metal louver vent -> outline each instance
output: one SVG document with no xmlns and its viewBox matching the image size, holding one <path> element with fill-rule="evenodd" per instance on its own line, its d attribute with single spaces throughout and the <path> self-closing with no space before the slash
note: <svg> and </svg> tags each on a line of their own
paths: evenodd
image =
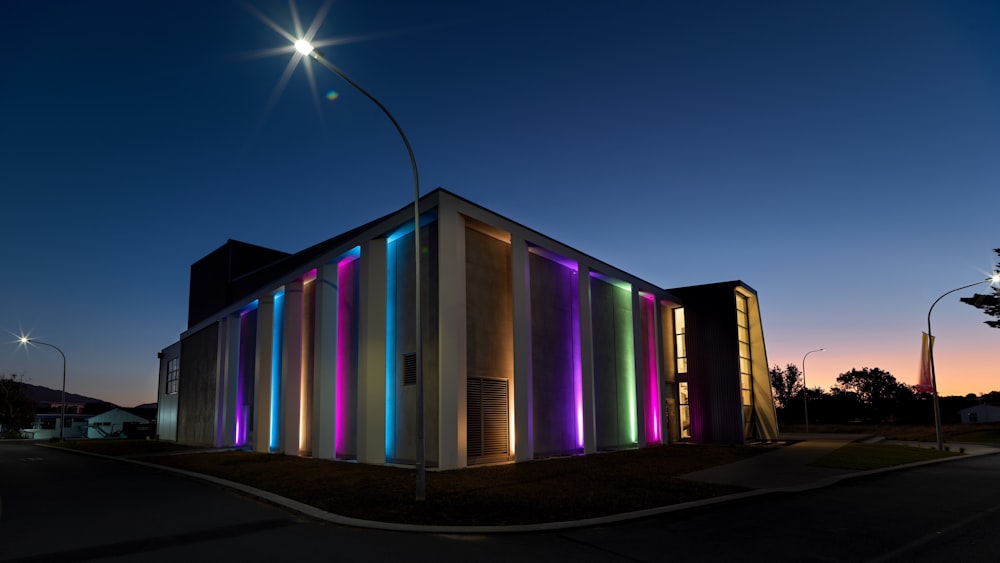
<svg viewBox="0 0 1000 563">
<path fill-rule="evenodd" d="M 417 375 L 416 353 L 407 353 L 403 355 L 403 386 L 416 385 Z"/>
<path fill-rule="evenodd" d="M 482 462 L 507 458 L 509 452 L 508 383 L 505 379 L 468 378 L 467 383 L 467 455 L 471 462 Z"/>
</svg>

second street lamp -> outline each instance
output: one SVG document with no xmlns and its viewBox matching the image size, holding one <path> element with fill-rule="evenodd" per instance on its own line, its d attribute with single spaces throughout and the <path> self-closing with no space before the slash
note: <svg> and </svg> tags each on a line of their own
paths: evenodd
<svg viewBox="0 0 1000 563">
<path fill-rule="evenodd" d="M 824 348 L 819 348 L 821 349 L 812 350 L 806 353 L 803 358 L 802 363 L 803 394 L 804 409 L 805 427 L 806 434 L 809 432 L 809 420 L 808 416 L 807 393 L 808 391 L 806 381 L 806 371 L 805 367 L 806 363 L 806 358 L 811 354 L 815 352 L 819 352 L 824 350 Z"/>
<path fill-rule="evenodd" d="M 934 339 L 931 328 L 931 313 L 938 302 L 948 295 L 964 289 L 970 288 L 983 283 L 989 283 L 993 286 L 1000 286 L 1000 272 L 993 272 L 991 277 L 953 289 L 943 294 L 934 301 L 928 310 L 927 319 L 927 347 L 929 368 L 931 379 L 936 439 L 936 444 L 938 451 L 943 450 L 943 438 L 939 399 L 936 378 L 934 359 Z"/>
<path fill-rule="evenodd" d="M 45 342 L 33 340 L 25 336 L 21 336 L 18 341 L 23 345 L 33 344 L 37 345 L 46 346 L 55 350 L 62 356 L 62 377 L 61 400 L 60 430 L 59 437 L 60 442 L 64 442 L 64 430 L 66 418 L 66 400 L 65 396 L 66 382 L 66 357 L 62 350 L 56 346 Z"/>
<path fill-rule="evenodd" d="M 341 78 L 375 104 L 390 121 L 403 141 L 409 157 L 413 177 L 414 219 L 415 305 L 415 330 L 416 398 L 416 500 L 420 501 L 425 500 L 426 478 L 425 474 L 424 427 L 424 392 L 422 360 L 421 311 L 421 292 L 420 273 L 421 247 L 420 243 L 419 178 L 416 160 L 410 143 L 399 123 L 384 105 L 371 94 L 325 58 L 324 54 L 304 39 L 299 39 L 294 42 L 295 49 L 303 55 L 311 58 Z"/>
</svg>

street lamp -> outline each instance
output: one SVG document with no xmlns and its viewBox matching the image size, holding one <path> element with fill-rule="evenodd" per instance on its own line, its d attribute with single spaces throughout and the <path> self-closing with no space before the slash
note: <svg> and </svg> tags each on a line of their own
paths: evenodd
<svg viewBox="0 0 1000 563">
<path fill-rule="evenodd" d="M 811 354 L 815 352 L 819 352 L 824 350 L 824 348 L 819 348 L 821 349 L 812 350 L 806 353 L 803 358 L 802 363 L 803 394 L 804 406 L 805 428 L 806 433 L 809 433 L 808 407 L 807 402 L 807 393 L 808 391 L 806 381 L 806 371 L 805 367 L 806 363 L 806 358 Z"/>
<path fill-rule="evenodd" d="M 61 349 L 54 345 L 44 342 L 32 340 L 25 336 L 20 336 L 19 341 L 22 345 L 35 344 L 49 347 L 56 350 L 62 357 L 63 363 L 62 380 L 61 403 L 60 437 L 60 442 L 64 441 L 64 433 L 66 409 L 65 391 L 66 385 L 66 359 L 65 355 Z"/>
<path fill-rule="evenodd" d="M 382 103 L 328 60 L 321 51 L 315 48 L 306 39 L 299 39 L 294 42 L 295 49 L 304 56 L 308 56 L 341 78 L 374 103 L 390 121 L 403 141 L 409 157 L 412 171 L 414 190 L 414 249 L 415 271 L 415 330 L 416 350 L 415 354 L 416 372 L 416 500 L 421 501 L 425 500 L 425 481 L 424 392 L 422 360 L 421 313 L 421 292 L 420 273 L 421 247 L 420 243 L 419 178 L 416 160 L 410 143 L 399 123 Z"/>
<path fill-rule="evenodd" d="M 933 351 L 934 345 L 934 340 L 931 329 L 931 314 L 936 304 L 949 294 L 984 283 L 989 283 L 995 286 L 1000 286 L 1000 272 L 994 271 L 991 277 L 949 291 L 943 294 L 934 301 L 928 311 L 927 319 L 928 353 L 928 358 L 930 369 L 932 389 L 932 398 L 934 414 L 937 450 L 943 450 L 943 439 L 939 400 L 937 386 Z"/>
</svg>

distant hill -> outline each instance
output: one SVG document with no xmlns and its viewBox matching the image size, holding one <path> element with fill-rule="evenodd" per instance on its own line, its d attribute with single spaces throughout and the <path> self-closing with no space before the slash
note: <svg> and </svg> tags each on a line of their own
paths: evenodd
<svg viewBox="0 0 1000 563">
<path fill-rule="evenodd" d="M 37 403 L 61 403 L 62 399 L 61 390 L 27 383 L 25 383 L 28 396 Z M 79 404 L 84 405 L 88 403 L 105 403 L 114 404 L 103 400 L 82 395 L 67 392 L 65 397 L 67 404 Z"/>
</svg>

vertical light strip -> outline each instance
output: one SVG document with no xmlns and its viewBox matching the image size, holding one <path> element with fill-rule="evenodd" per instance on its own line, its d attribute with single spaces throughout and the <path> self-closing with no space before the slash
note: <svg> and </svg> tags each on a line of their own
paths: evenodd
<svg viewBox="0 0 1000 563">
<path fill-rule="evenodd" d="M 620 354 L 624 364 L 623 371 L 622 399 L 624 399 L 624 410 L 627 414 L 627 428 L 629 435 L 629 443 L 634 444 L 638 443 L 638 435 L 635 352 L 636 347 L 633 318 L 639 312 L 633 310 L 633 297 L 631 284 L 623 282 L 613 283 L 618 298 L 623 299 L 628 315 L 618 323 L 619 330 L 616 354 Z"/>
<path fill-rule="evenodd" d="M 240 328 L 239 335 L 239 346 L 237 354 L 237 389 L 235 405 L 235 431 L 234 444 L 239 447 L 246 444 L 246 410 L 244 406 L 246 392 L 245 385 L 247 365 L 244 359 L 247 347 L 252 345 L 247 342 L 246 316 L 251 312 L 256 304 L 256 300 L 252 306 L 246 308 L 240 312 L 239 321 Z"/>
<path fill-rule="evenodd" d="M 395 377 L 396 337 L 396 285 L 397 270 L 396 263 L 397 238 L 389 237 L 387 244 L 386 313 L 386 329 L 385 348 L 386 352 L 385 395 L 386 399 L 385 424 L 385 454 L 387 461 L 395 458 Z"/>
<path fill-rule="evenodd" d="M 580 330 L 580 310 L 579 295 L 578 266 L 574 262 L 571 278 L 571 329 L 573 344 L 573 375 L 577 444 L 578 448 L 584 448 L 583 413 L 583 396 Z"/>
<path fill-rule="evenodd" d="M 336 354 L 335 379 L 335 442 L 334 447 L 335 457 L 346 455 L 345 448 L 350 414 L 347 394 L 348 388 L 347 381 L 350 362 L 351 344 L 354 340 L 352 316 L 349 312 L 353 310 L 355 304 L 352 303 L 354 283 L 346 278 L 352 273 L 348 266 L 358 259 L 359 253 L 352 252 L 349 256 L 339 261 L 337 265 L 337 286 L 338 290 Z"/>
<path fill-rule="evenodd" d="M 283 292 L 274 295 L 274 307 L 272 335 L 271 392 L 270 417 L 270 432 L 269 449 L 273 452 L 279 449 L 280 442 L 279 438 L 280 424 L 281 384 L 282 344 L 283 308 Z"/>
<path fill-rule="evenodd" d="M 647 443 L 661 443 L 659 380 L 657 361 L 657 352 L 655 332 L 655 301 L 653 296 L 649 294 L 639 294 L 642 298 L 641 303 L 645 317 L 644 330 L 645 328 L 646 358 L 647 367 L 646 372 L 646 391 L 646 429 Z"/>
</svg>

